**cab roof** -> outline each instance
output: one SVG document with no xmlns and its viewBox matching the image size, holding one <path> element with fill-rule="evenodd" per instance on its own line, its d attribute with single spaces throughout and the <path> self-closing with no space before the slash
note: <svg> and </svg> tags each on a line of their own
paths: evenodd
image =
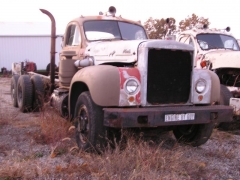
<svg viewBox="0 0 240 180">
<path fill-rule="evenodd" d="M 232 34 L 228 32 L 224 29 L 218 29 L 214 28 L 210 29 L 201 29 L 193 28 L 195 29 L 187 30 L 186 30 L 180 33 L 181 35 L 184 34 L 190 34 L 195 37 L 196 36 L 199 34 L 221 34 L 225 35 L 232 36 Z"/>
<path fill-rule="evenodd" d="M 141 22 L 139 21 L 135 21 L 123 18 L 120 16 L 104 15 L 98 15 L 94 16 L 81 16 L 77 18 L 76 18 L 69 22 L 69 23 L 74 22 L 78 22 L 78 23 L 81 27 L 85 21 L 94 20 L 115 20 L 129 23 L 138 25 L 142 26 Z"/>
</svg>

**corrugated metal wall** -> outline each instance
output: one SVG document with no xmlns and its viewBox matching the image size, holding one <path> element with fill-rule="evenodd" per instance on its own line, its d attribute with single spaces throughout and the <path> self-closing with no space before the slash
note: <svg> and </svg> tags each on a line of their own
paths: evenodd
<svg viewBox="0 0 240 180">
<path fill-rule="evenodd" d="M 26 60 L 27 59 L 36 63 L 38 71 L 39 70 L 46 69 L 46 67 L 50 61 L 50 50 L 51 40 L 50 36 L 0 36 L 0 69 L 3 67 L 7 68 L 7 70 L 11 70 L 11 66 L 13 62 L 21 62 Z M 56 38 L 56 50 L 55 59 L 56 65 L 58 65 L 59 59 L 59 53 L 61 50 L 61 37 L 57 37 L 59 38 Z"/>
</svg>

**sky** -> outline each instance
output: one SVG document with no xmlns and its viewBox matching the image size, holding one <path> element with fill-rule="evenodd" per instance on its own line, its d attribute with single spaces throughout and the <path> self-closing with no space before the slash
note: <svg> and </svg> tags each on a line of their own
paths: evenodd
<svg viewBox="0 0 240 180">
<path fill-rule="evenodd" d="M 120 15 L 125 18 L 137 21 L 139 20 L 143 23 L 147 21 L 150 17 L 157 19 L 172 17 L 177 21 L 177 25 L 182 20 L 193 14 L 193 13 L 200 17 L 208 18 L 210 23 L 210 28 L 225 29 L 228 25 L 231 29 L 230 33 L 238 39 L 240 39 L 240 6 L 237 0 L 170 0 L 168 1 L 154 0 L 141 1 L 131 0 L 74 0 L 5 0 L 0 0 L 0 23 L 9 22 L 51 22 L 48 16 L 42 13 L 39 9 L 44 9 L 50 12 L 54 16 L 56 23 L 56 27 L 57 33 L 64 33 L 66 24 L 71 20 L 82 15 L 86 16 L 89 15 L 98 15 L 99 12 L 107 12 L 110 6 L 115 6 L 117 11 L 116 16 Z"/>
</svg>

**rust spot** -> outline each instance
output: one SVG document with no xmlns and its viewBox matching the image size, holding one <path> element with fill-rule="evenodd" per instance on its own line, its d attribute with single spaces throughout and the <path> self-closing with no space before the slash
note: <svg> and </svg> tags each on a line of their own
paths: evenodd
<svg viewBox="0 0 240 180">
<path fill-rule="evenodd" d="M 120 118 L 118 119 L 108 119 L 108 123 L 110 127 L 122 127 L 122 119 Z"/>
</svg>

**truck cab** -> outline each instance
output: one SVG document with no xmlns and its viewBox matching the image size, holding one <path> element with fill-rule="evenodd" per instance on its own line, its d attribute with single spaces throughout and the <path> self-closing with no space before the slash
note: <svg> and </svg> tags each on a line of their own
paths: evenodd
<svg viewBox="0 0 240 180">
<path fill-rule="evenodd" d="M 95 16 L 81 16 L 72 20 L 67 25 L 63 40 L 63 47 L 60 53 L 60 59 L 58 79 L 50 98 L 50 105 L 56 108 L 60 115 L 73 122 L 76 130 L 76 140 L 79 148 L 86 150 L 102 147 L 106 142 L 106 137 L 113 132 L 129 128 L 148 130 L 162 130 L 172 131 L 178 141 L 197 146 L 204 144 L 210 137 L 215 124 L 221 122 L 231 122 L 233 109 L 229 106 L 220 105 L 220 82 L 218 76 L 209 69 L 194 69 L 194 48 L 184 43 L 166 40 L 155 40 L 149 39 L 144 28 L 140 23 L 117 16 L 115 7 L 110 7 L 107 13 L 101 13 Z M 11 93 L 14 106 L 19 105 L 21 111 L 32 109 L 32 102 L 37 102 L 39 96 L 34 95 L 38 88 L 44 97 L 42 80 L 47 78 L 36 74 L 31 77 L 32 73 L 28 76 L 12 77 Z M 33 90 L 29 91 L 30 86 Z"/>
</svg>

